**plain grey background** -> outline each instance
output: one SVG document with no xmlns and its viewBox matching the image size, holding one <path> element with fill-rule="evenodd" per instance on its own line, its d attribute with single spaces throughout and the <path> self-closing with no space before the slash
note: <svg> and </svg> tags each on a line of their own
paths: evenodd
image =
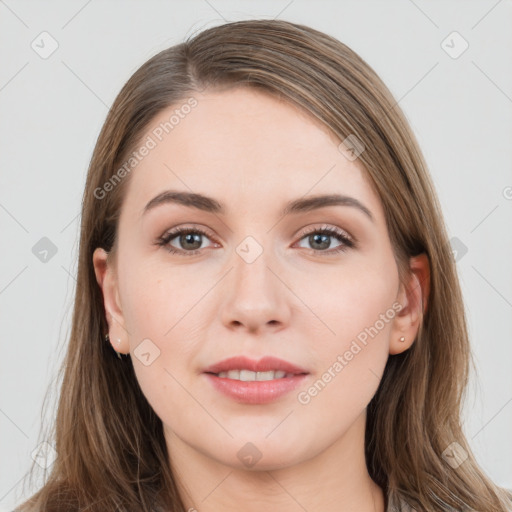
<svg viewBox="0 0 512 512">
<path fill-rule="evenodd" d="M 22 479 L 32 463 L 32 455 L 40 442 L 41 409 L 45 392 L 54 381 L 69 332 L 74 291 L 80 220 L 80 205 L 89 159 L 109 107 L 126 80 L 144 61 L 162 49 L 181 42 L 185 36 L 226 21 L 254 18 L 276 18 L 306 24 L 336 37 L 359 53 L 380 75 L 396 97 L 415 131 L 434 179 L 454 249 L 465 301 L 478 378 L 472 377 L 465 409 L 465 432 L 481 465 L 496 483 L 512 489 L 512 170 L 512 24 L 512 1 L 428 1 L 424 0 L 364 1 L 203 1 L 30 1 L 0 0 L 0 143 L 0 224 L 1 228 L 0 311 L 1 352 L 0 363 L 0 510 L 11 510 L 22 498 Z M 37 252 L 46 236 L 54 247 L 43 262 Z"/>
</svg>

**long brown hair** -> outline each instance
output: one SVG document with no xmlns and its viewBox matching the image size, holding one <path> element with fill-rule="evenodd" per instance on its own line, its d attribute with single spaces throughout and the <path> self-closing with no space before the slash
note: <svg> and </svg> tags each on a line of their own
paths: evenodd
<svg viewBox="0 0 512 512">
<path fill-rule="evenodd" d="M 418 335 L 410 350 L 389 357 L 380 385 L 368 407 L 365 446 L 369 475 L 383 488 L 391 504 L 403 500 L 418 511 L 472 510 L 504 512 L 512 501 L 512 494 L 494 485 L 477 463 L 461 427 L 462 404 L 472 361 L 460 286 L 440 207 L 419 146 L 395 99 L 369 65 L 347 46 L 330 36 L 306 26 L 278 20 L 254 20 L 229 23 L 205 30 L 159 53 L 143 64 L 125 84 L 109 111 L 92 156 L 83 197 L 77 281 L 71 331 L 66 356 L 59 374 L 63 375 L 56 419 L 50 437 L 58 455 L 42 488 L 18 509 L 22 511 L 116 511 L 185 510 L 169 460 L 161 423 L 140 390 L 129 355 L 120 360 L 103 337 L 108 329 L 101 290 L 96 281 L 92 260 L 93 251 L 100 246 L 115 257 L 119 213 L 131 172 L 118 172 L 139 144 L 150 122 L 165 108 L 193 101 L 196 91 L 244 86 L 268 92 L 293 103 L 324 123 L 342 142 L 351 134 L 365 146 L 359 158 L 382 202 L 401 278 L 405 284 L 409 257 L 425 252 L 430 262 L 430 295 Z M 468 457 L 456 468 L 446 463 L 442 453 L 454 446 Z"/>
</svg>

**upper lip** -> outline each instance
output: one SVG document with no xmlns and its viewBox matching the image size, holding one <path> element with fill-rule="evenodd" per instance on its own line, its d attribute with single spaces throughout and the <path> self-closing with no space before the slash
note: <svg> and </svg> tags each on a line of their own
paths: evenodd
<svg viewBox="0 0 512 512">
<path fill-rule="evenodd" d="M 244 356 L 234 356 L 236 357 L 227 358 L 208 367 L 203 371 L 206 373 L 212 373 L 217 374 L 225 371 L 246 369 L 255 372 L 262 372 L 274 370 L 280 371 L 279 370 L 294 374 L 304 374 L 308 373 L 306 370 L 287 361 L 271 356 L 266 356 L 257 361 Z"/>
</svg>

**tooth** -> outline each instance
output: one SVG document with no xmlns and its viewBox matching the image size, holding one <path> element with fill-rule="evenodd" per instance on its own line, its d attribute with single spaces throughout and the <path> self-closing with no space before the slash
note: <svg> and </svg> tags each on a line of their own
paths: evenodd
<svg viewBox="0 0 512 512">
<path fill-rule="evenodd" d="M 247 370 L 240 370 L 239 375 L 239 379 L 242 381 L 252 381 L 256 380 L 256 372 L 251 371 Z"/>
<path fill-rule="evenodd" d="M 231 370 L 227 372 L 227 378 L 231 379 L 240 380 L 240 370 Z"/>
<path fill-rule="evenodd" d="M 262 372 L 255 372 L 245 369 L 240 370 L 233 370 L 220 372 L 216 375 L 220 378 L 227 378 L 235 380 L 246 381 L 266 381 L 288 377 L 294 377 L 294 373 L 286 373 L 285 371 L 277 370 L 273 370 Z"/>
<path fill-rule="evenodd" d="M 273 380 L 274 378 L 274 371 L 267 371 L 265 372 L 257 372 L 256 375 L 256 380 L 258 381 L 262 381 Z"/>
</svg>

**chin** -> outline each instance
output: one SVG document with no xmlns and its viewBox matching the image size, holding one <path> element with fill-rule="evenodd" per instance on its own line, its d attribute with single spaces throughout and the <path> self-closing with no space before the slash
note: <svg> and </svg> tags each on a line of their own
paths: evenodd
<svg viewBox="0 0 512 512">
<path fill-rule="evenodd" d="M 223 463 L 235 469 L 241 469 L 253 471 L 266 471 L 280 469 L 295 465 L 311 457 L 310 453 L 300 450 L 307 447 L 311 451 L 311 441 L 298 434 L 295 436 L 285 430 L 279 434 L 275 431 L 266 437 L 272 429 L 263 431 L 258 431 L 251 435 L 251 431 L 246 431 L 243 436 L 231 440 L 228 447 L 221 452 L 216 454 Z M 225 459 L 227 453 L 235 455 Z M 277 421 L 273 428 L 279 423 Z"/>
</svg>

